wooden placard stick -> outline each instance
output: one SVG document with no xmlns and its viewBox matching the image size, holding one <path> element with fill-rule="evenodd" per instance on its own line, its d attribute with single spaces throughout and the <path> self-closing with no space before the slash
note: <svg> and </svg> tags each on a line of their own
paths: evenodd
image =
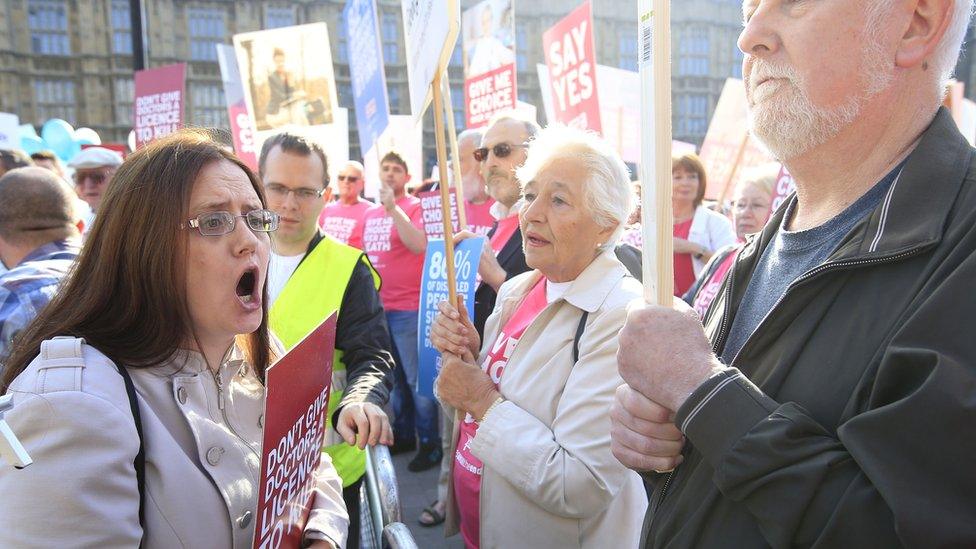
<svg viewBox="0 0 976 549">
<path fill-rule="evenodd" d="M 642 196 L 642 209 L 644 296 L 648 303 L 671 307 L 673 296 L 673 233 L 671 153 L 672 143 L 671 110 L 670 0 L 638 0 L 638 15 L 641 92 L 641 154 L 640 173 Z"/>
<path fill-rule="evenodd" d="M 463 182 L 461 176 L 458 143 L 456 129 L 453 112 L 453 105 L 447 72 L 445 71 L 442 81 L 445 103 L 446 104 L 447 128 L 448 137 L 451 150 L 451 167 L 453 171 L 454 179 L 454 186 L 456 190 L 459 225 L 459 230 L 467 230 L 466 214 L 464 206 L 464 201 Z"/>
<path fill-rule="evenodd" d="M 447 184 L 447 160 L 445 139 L 444 102 L 442 82 L 448 80 L 442 72 L 438 71 L 435 76 L 432 88 L 434 106 L 435 138 L 438 170 L 441 183 L 439 187 L 441 196 L 441 204 L 446 264 L 449 295 L 449 302 L 454 306 L 457 302 L 457 286 L 454 257 L 453 230 L 450 205 L 450 189 Z"/>
</svg>

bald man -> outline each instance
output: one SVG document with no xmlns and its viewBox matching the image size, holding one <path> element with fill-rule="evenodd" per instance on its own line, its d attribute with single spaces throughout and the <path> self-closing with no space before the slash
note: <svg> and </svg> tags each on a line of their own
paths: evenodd
<svg viewBox="0 0 976 549">
<path fill-rule="evenodd" d="M 73 196 L 68 188 L 49 170 L 37 167 L 13 169 L 0 178 L 0 259 L 10 270 L 0 276 L 0 363 L 8 355 L 13 338 L 30 323 L 55 294 L 59 283 L 68 271 L 79 251 L 80 241 Z"/>
</svg>

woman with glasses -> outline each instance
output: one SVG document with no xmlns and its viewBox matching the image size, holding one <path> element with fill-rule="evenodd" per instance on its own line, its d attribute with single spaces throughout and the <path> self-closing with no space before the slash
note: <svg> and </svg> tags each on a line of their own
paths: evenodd
<svg viewBox="0 0 976 549">
<path fill-rule="evenodd" d="M 702 318 L 717 294 L 725 277 L 743 246 L 746 235 L 760 232 L 770 215 L 770 207 L 774 188 L 779 168 L 772 167 L 760 169 L 749 174 L 739 183 L 733 195 L 732 210 L 733 224 L 736 230 L 737 242 L 729 245 L 717 251 L 702 270 L 696 282 L 683 297 L 685 301 L 692 305 Z"/>
<path fill-rule="evenodd" d="M 265 372 L 277 353 L 268 329 L 265 280 L 271 244 L 268 233 L 277 229 L 278 216 L 266 208 L 259 179 L 242 163 L 201 131 L 183 131 L 158 141 L 135 153 L 120 167 L 105 194 L 96 222 L 75 268 L 54 300 L 18 338 L 0 381 L 0 391 L 14 395 L 15 408 L 5 417 L 35 461 L 22 471 L 0 466 L 0 546 L 173 547 L 252 547 L 259 489 Z M 343 546 L 348 519 L 341 497 L 341 482 L 325 454 L 316 473 L 313 507 L 303 537 L 318 548 Z"/>
</svg>

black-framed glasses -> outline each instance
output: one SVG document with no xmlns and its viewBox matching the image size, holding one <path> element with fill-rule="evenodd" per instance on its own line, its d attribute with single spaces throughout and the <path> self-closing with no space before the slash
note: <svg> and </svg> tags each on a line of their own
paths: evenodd
<svg viewBox="0 0 976 549">
<path fill-rule="evenodd" d="M 479 148 L 472 152 L 476 161 L 483 162 L 488 158 L 489 151 L 494 153 L 499 158 L 504 158 L 509 156 L 515 148 L 526 148 L 529 146 L 525 144 L 514 144 L 504 143 L 499 143 L 490 148 L 486 147 Z"/>
<path fill-rule="evenodd" d="M 270 197 L 282 200 L 286 199 L 289 193 L 294 193 L 296 198 L 300 201 L 310 201 L 320 197 L 325 193 L 325 189 L 318 189 L 304 188 L 292 189 L 279 184 L 267 184 L 265 189 Z"/>
<path fill-rule="evenodd" d="M 269 233 L 275 231 L 279 224 L 279 216 L 275 212 L 265 209 L 256 209 L 241 215 L 235 215 L 225 211 L 206 212 L 189 221 L 180 228 L 195 228 L 204 236 L 219 236 L 231 233 L 235 228 L 237 218 L 244 218 L 249 228 L 255 232 Z"/>
<path fill-rule="evenodd" d="M 352 176 L 342 175 L 341 174 L 337 176 L 338 181 L 342 182 L 343 181 L 348 181 L 351 183 L 355 183 L 359 181 L 360 177 L 356 176 Z"/>
</svg>

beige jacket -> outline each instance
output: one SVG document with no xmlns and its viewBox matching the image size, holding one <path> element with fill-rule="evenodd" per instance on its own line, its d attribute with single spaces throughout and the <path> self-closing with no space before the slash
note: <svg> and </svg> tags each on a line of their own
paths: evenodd
<svg viewBox="0 0 976 549">
<path fill-rule="evenodd" d="M 621 465 L 611 453 L 609 411 L 616 388 L 623 383 L 616 369 L 617 336 L 625 321 L 627 303 L 641 296 L 642 287 L 610 252 L 599 255 L 575 281 L 564 296 L 548 305 L 525 331 L 508 362 L 499 388 L 506 401 L 492 410 L 479 427 L 470 449 L 484 463 L 480 499 L 480 545 L 482 549 L 501 547 L 564 548 L 636 547 L 647 502 L 640 476 Z M 487 321 L 481 355 L 483 361 L 499 332 L 541 275 L 537 270 L 514 277 L 501 287 L 494 312 Z M 452 485 L 448 495 L 446 535 L 458 532 L 459 521 Z M 579 363 L 573 364 L 571 347 L 583 310 L 590 312 L 579 347 Z M 444 459 L 454 459 L 459 430 L 456 425 L 451 453 Z"/>
<path fill-rule="evenodd" d="M 145 548 L 251 548 L 258 494 L 264 388 L 235 346 L 230 349 L 219 369 L 222 389 L 198 353 L 182 352 L 164 365 L 150 369 L 129 369 L 138 396 L 146 453 L 145 533 L 139 526 L 139 494 L 133 462 L 140 445 L 123 380 L 113 363 L 104 354 L 74 338 L 44 341 L 40 355 L 11 385 L 15 406 L 5 417 L 35 462 L 21 471 L 0 465 L 0 547 L 137 547 L 142 539 Z M 328 539 L 338 546 L 344 545 L 348 520 L 341 493 L 341 482 L 326 454 L 322 455 L 313 510 L 305 536 Z"/>
</svg>

